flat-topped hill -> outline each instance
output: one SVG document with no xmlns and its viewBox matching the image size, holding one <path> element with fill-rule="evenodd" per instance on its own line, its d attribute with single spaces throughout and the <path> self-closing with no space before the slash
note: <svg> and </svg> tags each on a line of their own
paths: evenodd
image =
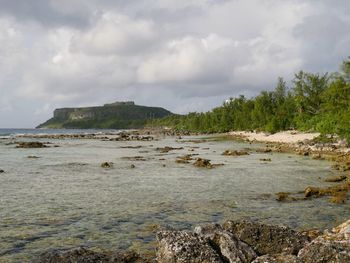
<svg viewBox="0 0 350 263">
<path fill-rule="evenodd" d="M 148 120 L 162 118 L 172 114 L 170 111 L 160 107 L 152 107 L 136 105 L 131 100 L 126 102 L 117 102 L 106 104 L 103 106 L 88 107 L 74 108 L 61 108 L 54 110 L 54 117 L 36 127 L 39 128 L 73 128 L 86 129 L 90 128 L 111 129 L 126 129 L 143 127 Z"/>
</svg>

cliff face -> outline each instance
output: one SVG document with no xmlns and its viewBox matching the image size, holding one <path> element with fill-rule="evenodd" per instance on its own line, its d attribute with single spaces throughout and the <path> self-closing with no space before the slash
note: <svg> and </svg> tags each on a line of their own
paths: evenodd
<svg viewBox="0 0 350 263">
<path fill-rule="evenodd" d="M 72 108 L 67 108 L 55 109 L 53 118 L 40 125 L 36 128 L 93 128 L 118 129 L 139 128 L 143 126 L 148 120 L 166 117 L 172 113 L 164 108 L 156 107 L 151 107 L 135 105 L 134 102 L 114 102 L 116 103 L 106 104 L 104 106 L 96 107 Z"/>
</svg>

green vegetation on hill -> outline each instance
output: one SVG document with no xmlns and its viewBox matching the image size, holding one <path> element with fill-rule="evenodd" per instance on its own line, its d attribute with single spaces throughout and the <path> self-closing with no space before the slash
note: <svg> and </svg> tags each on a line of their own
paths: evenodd
<svg viewBox="0 0 350 263">
<path fill-rule="evenodd" d="M 190 113 L 184 116 L 178 115 L 171 115 L 160 120 L 154 120 L 150 122 L 151 125 L 172 127 L 181 130 L 210 133 L 219 132 L 225 132 L 235 130 L 252 130 L 274 132 L 290 129 L 295 129 L 303 131 L 318 131 L 324 134 L 336 134 L 344 138 L 350 143 L 350 58 L 342 63 L 341 67 L 341 71 L 331 74 L 318 74 L 308 73 L 301 71 L 295 75 L 293 82 L 291 87 L 287 87 L 286 82 L 281 78 L 278 79 L 276 87 L 273 91 L 262 91 L 258 96 L 249 99 L 243 96 L 236 98 L 231 98 L 221 106 L 205 113 Z"/>
<path fill-rule="evenodd" d="M 162 118 L 171 114 L 172 113 L 160 107 L 149 107 L 136 105 L 132 102 L 118 102 L 110 104 L 106 104 L 100 107 L 72 108 L 68 108 L 56 109 L 54 112 L 54 117 L 44 123 L 39 125 L 37 128 L 61 128 L 86 129 L 90 128 L 111 129 L 121 129 L 140 128 L 144 126 L 149 120 L 153 120 L 158 118 Z"/>
</svg>

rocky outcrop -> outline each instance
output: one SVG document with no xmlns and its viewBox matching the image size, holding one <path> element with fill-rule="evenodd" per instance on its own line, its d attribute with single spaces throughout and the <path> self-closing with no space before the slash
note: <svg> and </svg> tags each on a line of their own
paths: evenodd
<svg viewBox="0 0 350 263">
<path fill-rule="evenodd" d="M 212 224 L 196 227 L 194 232 L 180 231 L 162 231 L 157 234 L 158 248 L 157 259 L 159 263 L 196 262 L 194 263 L 215 262 L 229 263 L 274 262 L 298 263 L 302 261 L 297 256 L 298 251 L 309 243 L 309 237 L 305 234 L 293 230 L 284 226 L 275 226 L 245 221 L 228 221 L 222 225 Z"/>
<path fill-rule="evenodd" d="M 34 263 L 91 263 L 95 262 L 104 263 L 139 263 L 143 262 L 174 263 L 295 263 L 350 263 L 350 220 L 341 225 L 320 235 L 313 237 L 302 232 L 298 232 L 284 226 L 276 226 L 246 221 L 227 221 L 223 225 L 211 224 L 196 227 L 193 231 L 162 230 L 157 233 L 157 245 L 156 258 L 146 259 L 133 252 L 115 253 L 96 252 L 83 248 L 65 251 L 48 252 L 39 257 Z"/>
<path fill-rule="evenodd" d="M 322 235 L 313 240 L 310 244 L 306 245 L 303 249 L 300 250 L 298 257 L 305 263 L 324 263 L 329 262 L 346 263 L 350 262 L 350 219 L 348 221 L 335 228 L 331 231 L 327 231 Z"/>
<path fill-rule="evenodd" d="M 165 231 L 161 231 L 157 233 L 158 248 L 157 253 L 157 262 L 160 263 L 223 263 L 219 255 L 209 243 L 206 238 L 195 233 L 184 231 L 177 231 L 167 230 Z"/>
<path fill-rule="evenodd" d="M 253 249 L 248 245 L 240 240 L 233 234 L 229 232 L 224 230 L 221 225 L 215 224 L 211 224 L 206 226 L 199 226 L 195 228 L 194 232 L 207 238 L 212 246 L 216 249 L 224 262 L 235 263 L 248 263 L 255 259 L 257 256 Z"/>
<path fill-rule="evenodd" d="M 281 253 L 293 254 L 297 254 L 299 250 L 307 244 L 309 240 L 308 236 L 302 233 L 293 230 L 285 226 L 277 226 L 258 223 L 253 222 L 249 221 L 228 221 L 223 224 L 224 229 L 230 232 L 235 234 L 238 238 L 246 243 L 251 246 L 258 255 L 272 254 Z"/>
</svg>

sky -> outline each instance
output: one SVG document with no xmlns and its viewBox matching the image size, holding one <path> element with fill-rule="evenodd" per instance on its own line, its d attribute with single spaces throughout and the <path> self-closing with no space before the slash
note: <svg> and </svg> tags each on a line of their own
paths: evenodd
<svg viewBox="0 0 350 263">
<path fill-rule="evenodd" d="M 50 118 L 54 108 L 102 105 L 109 102 L 131 100 L 141 105 L 165 107 L 173 112 L 182 114 L 192 111 L 207 111 L 222 104 L 223 100 L 243 94 L 249 97 L 257 95 L 260 91 L 273 89 L 279 76 L 291 81 L 295 73 L 301 69 L 312 72 L 338 71 L 340 63 L 350 55 L 350 1 L 344 0 L 166 0 L 0 0 L 0 128 L 32 128 Z"/>
</svg>

